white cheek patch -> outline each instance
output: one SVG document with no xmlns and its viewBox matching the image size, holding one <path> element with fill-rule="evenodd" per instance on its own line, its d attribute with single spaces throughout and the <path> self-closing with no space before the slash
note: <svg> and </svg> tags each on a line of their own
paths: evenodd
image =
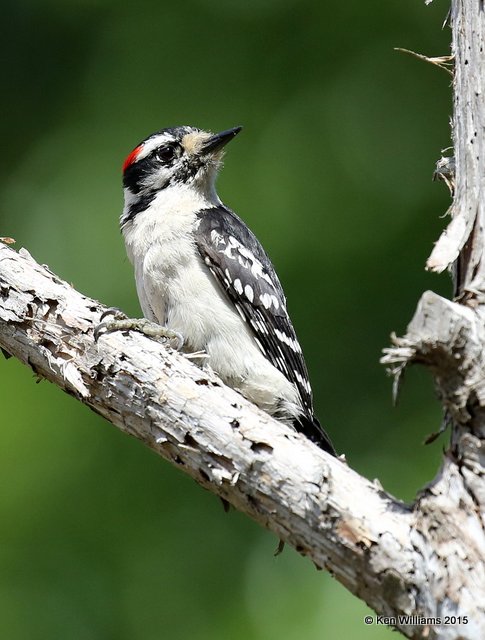
<svg viewBox="0 0 485 640">
<path fill-rule="evenodd" d="M 164 167 L 160 167 L 158 170 L 146 176 L 140 183 L 143 186 L 147 188 L 153 188 L 157 189 L 161 188 L 167 184 L 171 177 L 171 172 L 168 168 Z"/>
</svg>

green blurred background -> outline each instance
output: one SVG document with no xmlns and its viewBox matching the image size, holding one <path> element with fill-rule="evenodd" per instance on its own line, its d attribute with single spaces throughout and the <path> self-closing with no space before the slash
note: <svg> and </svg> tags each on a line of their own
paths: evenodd
<svg viewBox="0 0 485 640">
<path fill-rule="evenodd" d="M 146 0 L 132 3 L 110 0 L 2 0 L 2 127 L 0 235 L 10 236 L 80 291 L 136 316 L 139 312 L 132 275 L 117 224 L 122 205 L 119 169 L 126 154 L 147 134 L 166 126 L 186 123 L 218 131 L 241 123 L 246 129 L 229 147 L 219 186 L 220 196 L 247 221 L 271 254 L 287 293 L 290 311 L 309 365 L 319 417 L 351 465 L 406 501 L 436 472 L 445 438 L 426 448 L 422 439 L 439 426 L 441 414 L 428 374 L 417 369 L 409 372 L 398 409 L 391 407 L 391 384 L 378 360 L 392 330 L 403 333 L 421 293 L 428 287 L 449 296 L 449 278 L 425 273 L 424 263 L 445 222 L 441 217 L 450 202 L 444 185 L 430 181 L 436 159 L 449 144 L 450 78 L 440 70 L 392 50 L 399 46 L 436 56 L 449 53 L 450 30 L 441 28 L 448 6 L 438 0 L 427 8 L 421 0 L 324 3 L 313 0 L 190 0 L 173 4 Z M 337 638 L 391 638 L 390 630 L 363 625 L 366 607 L 329 576 L 289 549 L 275 559 L 276 538 L 233 510 L 225 515 L 218 500 L 149 451 L 46 382 L 36 385 L 32 372 L 12 359 L 0 362 L 2 398 L 0 449 L 0 637 L 10 640 L 157 640 L 163 638 L 273 640 Z"/>
</svg>

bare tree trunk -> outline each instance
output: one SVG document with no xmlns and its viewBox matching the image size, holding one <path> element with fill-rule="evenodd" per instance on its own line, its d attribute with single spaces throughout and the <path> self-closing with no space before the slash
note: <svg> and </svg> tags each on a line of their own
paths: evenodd
<svg viewBox="0 0 485 640">
<path fill-rule="evenodd" d="M 484 481 L 485 393 L 485 297 L 485 222 L 484 215 L 485 145 L 485 20 L 483 0 L 452 0 L 451 10 L 454 102 L 453 127 L 454 159 L 448 165 L 455 169 L 450 181 L 454 198 L 451 209 L 452 220 L 435 246 L 427 264 L 428 269 L 440 272 L 448 268 L 453 270 L 456 301 L 450 302 L 430 292 L 424 293 L 405 337 L 394 340 L 395 345 L 382 360 L 391 366 L 397 377 L 408 363 L 416 362 L 427 365 L 434 376 L 437 392 L 449 417 L 452 428 L 451 446 L 445 454 L 440 474 L 420 496 L 415 506 L 415 531 L 434 543 L 434 553 L 427 560 L 433 606 L 436 612 L 468 616 L 468 626 L 461 628 L 457 636 L 450 629 L 437 631 L 437 637 L 485 637 L 485 485 Z M 469 550 L 463 555 L 463 542 Z"/>
<path fill-rule="evenodd" d="M 485 407 L 484 242 L 483 193 L 484 175 L 483 8 L 481 0 L 452 1 L 453 51 L 455 57 L 453 134 L 455 146 L 456 189 L 451 222 L 430 256 L 428 267 L 440 272 L 455 263 L 458 298 L 454 303 L 429 292 L 424 294 L 405 336 L 396 340 L 383 359 L 397 376 L 409 362 L 426 363 L 435 378 L 438 394 L 453 423 L 451 447 L 445 452 L 439 476 L 417 496 L 414 505 L 407 506 L 386 494 L 378 484 L 369 482 L 301 436 L 263 413 L 212 375 L 194 366 L 188 359 L 139 334 L 109 334 L 94 343 L 93 330 L 104 307 L 71 288 L 21 250 L 18 254 L 0 243 L 0 346 L 123 430 L 136 437 L 212 491 L 272 531 L 323 568 L 329 569 L 341 583 L 376 610 L 380 616 L 373 621 L 392 625 L 409 638 L 477 639 L 485 638 L 485 498 L 484 467 Z"/>
</svg>

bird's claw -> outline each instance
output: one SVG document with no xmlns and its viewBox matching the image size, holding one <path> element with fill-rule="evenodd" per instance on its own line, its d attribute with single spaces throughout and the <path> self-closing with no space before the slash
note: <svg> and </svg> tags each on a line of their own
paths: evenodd
<svg viewBox="0 0 485 640">
<path fill-rule="evenodd" d="M 134 330 L 163 343 L 168 342 L 171 347 L 176 350 L 180 350 L 184 343 L 184 338 L 180 333 L 162 326 L 145 318 L 137 319 L 128 318 L 125 314 L 118 309 L 107 309 L 100 317 L 101 322 L 96 327 L 94 331 L 94 338 L 96 343 L 102 335 L 116 331 L 130 331 Z M 109 316 L 113 316 L 113 319 L 104 321 L 102 320 Z"/>
<path fill-rule="evenodd" d="M 105 311 L 101 314 L 100 319 L 100 324 L 104 319 L 109 316 L 113 316 L 113 318 L 117 320 L 122 319 L 126 319 L 127 317 L 125 313 L 118 308 L 116 307 L 112 307 L 105 309 Z"/>
<path fill-rule="evenodd" d="M 115 325 L 119 322 L 128 318 L 119 308 L 111 307 L 113 308 L 107 308 L 101 315 L 99 324 L 95 327 L 94 332 L 94 338 L 95 342 L 98 342 L 99 338 L 106 333 L 112 332 L 120 329 Z M 112 320 L 104 320 L 109 316 L 113 316 Z"/>
<path fill-rule="evenodd" d="M 178 351 L 182 348 L 184 341 L 182 334 L 178 332 L 143 318 L 139 320 L 134 320 L 135 326 L 130 328 L 137 330 L 145 335 L 163 343 L 168 342 L 172 348 Z"/>
</svg>

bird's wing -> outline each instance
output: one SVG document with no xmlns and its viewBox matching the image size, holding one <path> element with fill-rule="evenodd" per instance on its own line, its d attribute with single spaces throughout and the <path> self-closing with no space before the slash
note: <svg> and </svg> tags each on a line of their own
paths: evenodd
<svg viewBox="0 0 485 640">
<path fill-rule="evenodd" d="M 195 237 L 199 253 L 220 286 L 224 290 L 244 321 L 248 323 L 254 335 L 254 339 L 265 356 L 288 380 L 296 385 L 305 413 L 313 418 L 312 394 L 306 366 L 298 340 L 286 309 L 286 300 L 280 283 L 273 266 L 256 237 L 234 213 L 223 206 L 219 206 L 199 211 Z"/>
</svg>

